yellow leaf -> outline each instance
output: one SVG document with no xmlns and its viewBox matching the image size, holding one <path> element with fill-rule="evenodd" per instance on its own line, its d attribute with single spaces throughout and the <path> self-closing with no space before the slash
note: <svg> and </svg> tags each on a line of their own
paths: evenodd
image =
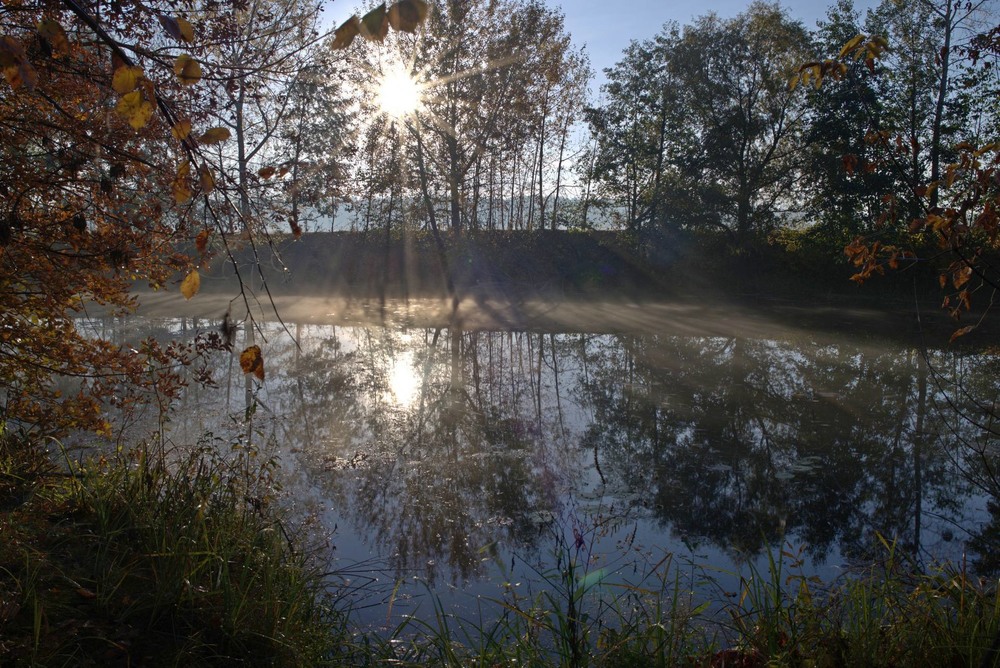
<svg viewBox="0 0 1000 668">
<path fill-rule="evenodd" d="M 265 376 L 261 349 L 255 345 L 247 348 L 240 354 L 240 367 L 245 374 L 253 373 L 258 380 L 263 381 Z"/>
<path fill-rule="evenodd" d="M 360 21 L 356 15 L 351 17 L 336 29 L 330 48 L 334 50 L 338 50 L 345 49 L 350 46 L 356 36 L 360 33 L 361 25 Z"/>
<path fill-rule="evenodd" d="M 192 25 L 186 20 L 180 17 L 173 17 L 165 15 L 158 15 L 158 19 L 163 27 L 171 37 L 179 41 L 190 43 L 194 42 L 194 33 Z"/>
<path fill-rule="evenodd" d="M 192 198 L 190 179 L 190 163 L 186 160 L 179 165 L 172 188 L 176 203 L 183 204 Z"/>
<path fill-rule="evenodd" d="M 858 34 L 846 43 L 841 49 L 839 57 L 844 58 L 858 47 L 865 38 L 864 34 Z"/>
<path fill-rule="evenodd" d="M 199 181 L 202 192 L 206 194 L 214 190 L 215 184 L 215 179 L 211 170 L 207 165 L 203 165 L 199 171 Z"/>
<path fill-rule="evenodd" d="M 216 127 L 208 130 L 199 137 L 198 141 L 203 144 L 213 144 L 222 142 L 230 138 L 231 134 L 228 129 L 220 127 Z"/>
<path fill-rule="evenodd" d="M 187 301 L 189 300 L 200 291 L 200 277 L 199 272 L 195 269 L 190 272 L 183 280 L 180 287 L 180 291 Z"/>
<path fill-rule="evenodd" d="M 176 58 L 174 66 L 174 72 L 178 77 L 182 85 L 189 86 L 195 84 L 201 79 L 202 73 L 201 67 L 198 61 L 186 54 L 182 54 Z"/>
<path fill-rule="evenodd" d="M 136 89 L 143 75 L 143 69 L 140 67 L 121 66 L 115 70 L 112 81 L 112 88 L 119 94 L 124 95 Z"/>
<path fill-rule="evenodd" d="M 192 125 L 190 120 L 182 120 L 173 126 L 172 133 L 175 138 L 181 141 L 187 138 L 191 131 Z"/>
<path fill-rule="evenodd" d="M 399 0 L 389 9 L 388 14 L 389 24 L 396 30 L 412 33 L 426 18 L 428 11 L 428 4 L 422 0 Z"/>
<path fill-rule="evenodd" d="M 116 111 L 125 118 L 134 129 L 138 130 L 146 125 L 154 112 L 154 107 L 149 101 L 145 100 L 140 90 L 135 90 L 121 97 L 116 106 Z"/>
<path fill-rule="evenodd" d="M 39 35 L 47 41 L 51 47 L 54 55 L 62 56 L 68 54 L 69 50 L 69 43 L 65 32 L 61 25 L 56 21 L 51 19 L 44 19 L 38 23 L 37 28 Z"/>
</svg>

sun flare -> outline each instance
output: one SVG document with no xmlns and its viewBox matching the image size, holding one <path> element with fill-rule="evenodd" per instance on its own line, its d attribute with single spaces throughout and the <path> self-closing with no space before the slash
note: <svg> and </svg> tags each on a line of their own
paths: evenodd
<svg viewBox="0 0 1000 668">
<path fill-rule="evenodd" d="M 421 379 L 414 365 L 412 353 L 406 353 L 393 361 L 389 370 L 389 389 L 393 403 L 402 407 L 407 407 L 415 401 L 421 390 Z"/>
<path fill-rule="evenodd" d="M 381 78 L 377 94 L 379 107 L 382 112 L 395 119 L 402 119 L 420 110 L 422 99 L 422 87 L 407 70 L 401 67 L 395 67 L 385 72 Z"/>
</svg>

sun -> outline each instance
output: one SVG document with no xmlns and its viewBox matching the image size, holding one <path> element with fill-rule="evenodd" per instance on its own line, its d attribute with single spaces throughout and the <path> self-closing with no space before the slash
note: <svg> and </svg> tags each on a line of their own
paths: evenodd
<svg viewBox="0 0 1000 668">
<path fill-rule="evenodd" d="M 414 358 L 412 352 L 406 352 L 391 362 L 388 381 L 391 400 L 397 405 L 404 408 L 409 406 L 418 398 L 421 391 L 421 379 L 414 365 Z"/>
<path fill-rule="evenodd" d="M 377 95 L 378 106 L 383 113 L 395 119 L 402 119 L 419 111 L 422 105 L 423 86 L 403 66 L 395 66 L 385 71 L 380 80 Z"/>
</svg>

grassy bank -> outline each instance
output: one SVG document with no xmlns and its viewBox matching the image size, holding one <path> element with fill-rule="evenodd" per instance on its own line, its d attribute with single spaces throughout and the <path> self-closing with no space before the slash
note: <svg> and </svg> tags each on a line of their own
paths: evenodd
<svg viewBox="0 0 1000 668">
<path fill-rule="evenodd" d="M 653 588 L 604 587 L 571 546 L 565 546 L 561 570 L 545 575 L 549 586 L 528 598 L 513 595 L 491 603 L 501 612 L 499 619 L 480 623 L 455 619 L 439 607 L 430 619 L 409 619 L 387 635 L 351 630 L 349 611 L 337 610 L 314 560 L 284 528 L 271 497 L 271 464 L 250 448 L 239 447 L 225 459 L 212 443 L 167 457 L 141 450 L 129 456 L 60 466 L 38 444 L 6 435 L 0 444 L 0 666 L 204 666 L 429 665 L 452 666 L 997 666 L 1000 607 L 996 580 L 978 578 L 961 567 L 946 566 L 923 572 L 897 556 L 891 543 L 884 543 L 884 559 L 840 582 L 827 585 L 801 575 L 793 552 L 773 553 L 769 568 L 743 579 L 739 592 L 721 592 L 713 607 L 690 599 L 669 556 L 651 568 Z"/>
</svg>

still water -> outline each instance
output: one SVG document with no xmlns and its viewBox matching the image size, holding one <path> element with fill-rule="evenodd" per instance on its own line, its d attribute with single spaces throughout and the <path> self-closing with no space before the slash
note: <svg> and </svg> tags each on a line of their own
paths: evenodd
<svg viewBox="0 0 1000 668">
<path fill-rule="evenodd" d="M 314 533 L 330 561 L 331 581 L 354 598 L 362 620 L 374 626 L 433 612 L 432 595 L 463 617 L 490 616 L 490 601 L 518 592 L 530 597 L 550 585 L 569 557 L 611 594 L 623 583 L 639 584 L 664 562 L 679 570 L 684 590 L 715 596 L 738 588 L 739 575 L 784 551 L 801 556 L 804 571 L 830 581 L 883 550 L 879 535 L 922 564 L 939 557 L 990 561 L 992 517 L 987 503 L 997 452 L 988 421 L 1000 391 L 1000 357 L 993 353 L 914 343 L 906 337 L 876 337 L 853 323 L 851 332 L 774 322 L 766 316 L 721 310 L 713 313 L 653 306 L 593 305 L 558 314 L 538 305 L 533 317 L 442 319 L 409 304 L 294 310 L 283 322 L 262 321 L 253 338 L 263 349 L 267 379 L 251 384 L 252 438 L 280 460 L 284 502 Z M 192 384 L 165 424 L 170 443 L 195 443 L 211 433 L 219 444 L 246 437 L 246 380 L 230 355 L 219 354 L 213 360 L 214 389 Z M 219 326 L 219 318 L 150 316 L 85 322 L 94 333 L 120 340 L 141 336 L 188 338 Z"/>
</svg>

